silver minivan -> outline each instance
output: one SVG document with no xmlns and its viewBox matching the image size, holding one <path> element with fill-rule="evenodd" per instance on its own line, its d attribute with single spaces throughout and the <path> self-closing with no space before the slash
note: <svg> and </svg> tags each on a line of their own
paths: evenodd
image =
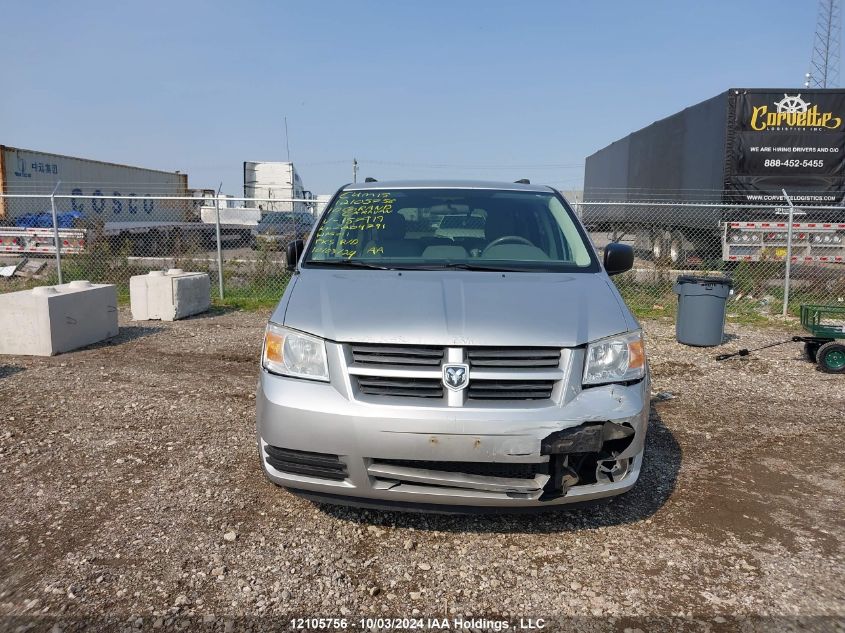
<svg viewBox="0 0 845 633">
<path fill-rule="evenodd" d="M 270 481 L 316 501 L 371 507 L 437 511 L 538 508 L 619 495 L 633 487 L 640 473 L 649 413 L 649 377 L 641 329 L 608 276 L 631 269 L 633 249 L 623 244 L 608 244 L 601 263 L 584 229 L 565 199 L 552 188 L 528 184 L 463 181 L 401 181 L 349 184 L 335 194 L 306 242 L 289 243 L 286 254 L 293 276 L 266 329 L 257 396 L 257 431 L 261 464 Z"/>
</svg>

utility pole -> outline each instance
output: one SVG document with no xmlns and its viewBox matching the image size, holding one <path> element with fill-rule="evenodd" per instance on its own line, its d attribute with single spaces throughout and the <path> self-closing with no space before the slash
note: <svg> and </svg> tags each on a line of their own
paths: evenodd
<svg viewBox="0 0 845 633">
<path fill-rule="evenodd" d="M 222 253 L 221 233 L 220 218 L 220 198 L 222 190 L 222 182 L 221 182 L 215 197 L 216 220 L 215 218 L 216 230 L 217 263 L 218 271 L 218 283 L 219 297 L 222 302 L 224 298 L 223 260 Z"/>
<path fill-rule="evenodd" d="M 353 165 L 353 183 L 357 183 L 358 169 L 358 162 L 356 158 L 353 158 L 352 167 Z"/>
<path fill-rule="evenodd" d="M 285 133 L 285 141 L 286 147 L 287 161 L 290 162 L 289 136 L 288 131 L 288 127 L 287 118 L 285 115 L 284 119 Z"/>
<path fill-rule="evenodd" d="M 840 0 L 820 0 L 816 28 L 813 41 L 813 51 L 811 56 L 810 71 L 805 76 L 805 88 L 830 88 L 837 87 L 839 82 L 839 71 L 841 52 L 841 13 Z"/>
</svg>

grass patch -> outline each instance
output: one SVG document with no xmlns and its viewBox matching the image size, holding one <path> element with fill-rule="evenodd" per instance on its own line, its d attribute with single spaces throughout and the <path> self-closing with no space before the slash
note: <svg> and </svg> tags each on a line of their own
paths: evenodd
<svg viewBox="0 0 845 633">
<path fill-rule="evenodd" d="M 259 275 L 251 275 L 247 278 L 229 274 L 224 276 L 225 286 L 223 300 L 219 296 L 217 282 L 213 279 L 212 288 L 213 303 L 216 305 L 234 308 L 241 310 L 255 310 L 273 308 L 279 301 L 284 292 L 292 275 L 284 270 L 277 270 L 274 274 L 269 272 Z"/>
<path fill-rule="evenodd" d="M 278 303 L 282 293 L 274 292 L 271 293 L 263 292 L 259 294 L 239 291 L 233 291 L 226 289 L 223 300 L 218 297 L 214 298 L 213 303 L 215 306 L 235 308 L 235 309 L 252 311 L 271 308 L 275 307 Z"/>
<path fill-rule="evenodd" d="M 620 284 L 619 291 L 631 311 L 637 318 L 648 319 L 666 318 L 674 321 L 677 317 L 678 297 L 672 290 L 671 284 L 658 282 L 653 284 L 643 283 L 635 283 L 627 279 L 628 283 Z M 755 299 L 736 299 L 732 294 L 727 300 L 727 322 L 745 325 L 776 327 L 801 327 L 797 322 L 780 318 L 782 300 L 782 292 L 772 291 L 766 303 Z M 790 300 L 789 309 L 790 316 L 797 317 L 800 311 L 800 303 L 807 303 L 809 298 L 799 292 L 793 296 L 795 301 Z"/>
</svg>

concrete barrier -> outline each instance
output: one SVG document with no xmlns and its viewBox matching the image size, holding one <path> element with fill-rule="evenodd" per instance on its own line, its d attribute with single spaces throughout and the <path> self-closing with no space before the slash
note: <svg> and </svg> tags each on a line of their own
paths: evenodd
<svg viewBox="0 0 845 633">
<path fill-rule="evenodd" d="M 166 271 L 152 271 L 146 275 L 133 276 L 130 280 L 130 298 L 133 321 L 154 320 L 172 321 L 207 311 L 210 306 L 210 282 L 208 274 L 185 272 L 180 269 L 170 269 Z"/>
<path fill-rule="evenodd" d="M 74 281 L 63 285 L 39 287 L 29 290 L 0 294 L 0 354 L 48 356 L 77 349 L 116 336 L 118 331 L 117 294 L 115 285 L 106 284 L 92 284 L 87 281 Z"/>
</svg>

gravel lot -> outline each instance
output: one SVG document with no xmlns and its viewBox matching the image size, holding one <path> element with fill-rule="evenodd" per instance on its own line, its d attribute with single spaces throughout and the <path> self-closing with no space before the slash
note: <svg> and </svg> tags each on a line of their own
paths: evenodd
<svg viewBox="0 0 845 633">
<path fill-rule="evenodd" d="M 792 332 L 729 325 L 732 340 L 718 351 L 676 345 L 671 321 L 645 322 L 655 391 L 644 473 L 633 491 L 610 502 L 541 514 L 479 517 L 386 513 L 316 506 L 268 483 L 261 472 L 254 440 L 254 396 L 260 340 L 267 312 L 219 312 L 177 323 L 134 324 L 121 312 L 121 335 L 109 343 L 51 358 L 0 357 L 0 628 L 34 625 L 34 630 L 81 630 L 85 627 L 233 630 L 267 628 L 288 629 L 291 615 L 348 617 L 357 627 L 359 617 L 396 616 L 487 618 L 475 629 L 495 629 L 494 621 L 545 618 L 547 630 L 566 628 L 617 630 L 776 628 L 845 630 L 843 531 L 845 378 L 821 373 L 802 359 L 798 343 L 770 349 L 752 357 L 716 363 L 715 353 L 786 339 Z"/>
</svg>

